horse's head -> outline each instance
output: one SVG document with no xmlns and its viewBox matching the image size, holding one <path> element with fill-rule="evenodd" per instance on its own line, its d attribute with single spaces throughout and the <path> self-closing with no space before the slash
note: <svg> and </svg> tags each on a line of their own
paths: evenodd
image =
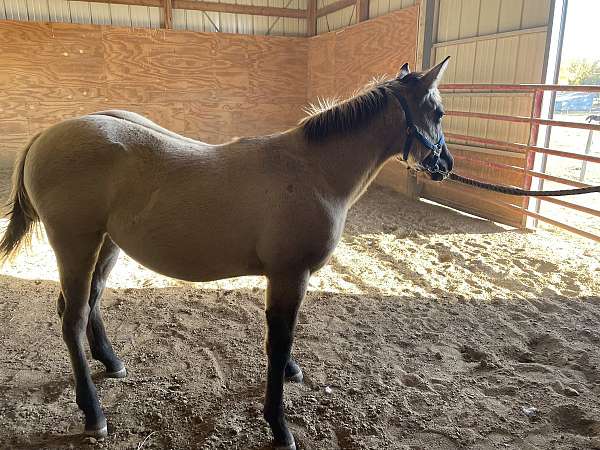
<svg viewBox="0 0 600 450">
<path fill-rule="evenodd" d="M 399 150 L 409 167 L 418 171 L 426 171 L 434 181 L 440 181 L 446 178 L 453 168 L 453 158 L 446 145 L 442 128 L 442 119 L 444 111 L 437 86 L 447 66 L 449 57 L 446 59 L 436 66 L 425 72 L 410 72 L 408 63 L 403 65 L 395 79 L 391 81 L 389 87 L 396 98 L 405 118 L 406 136 L 403 144 L 403 148 Z"/>
</svg>

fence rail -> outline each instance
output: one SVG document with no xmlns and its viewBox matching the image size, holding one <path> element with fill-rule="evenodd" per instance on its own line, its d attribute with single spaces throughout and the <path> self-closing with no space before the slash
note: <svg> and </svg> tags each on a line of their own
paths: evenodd
<svg viewBox="0 0 600 450">
<path fill-rule="evenodd" d="M 532 94 L 531 117 L 454 110 L 446 111 L 446 115 L 453 117 L 462 117 L 522 124 L 529 124 L 529 138 L 527 143 L 509 142 L 464 134 L 448 132 L 446 136 L 450 144 L 473 145 L 484 145 L 495 149 L 513 152 L 524 155 L 525 167 L 520 167 L 502 163 L 486 161 L 469 156 L 457 156 L 457 160 L 461 160 L 478 165 L 504 171 L 515 172 L 524 174 L 523 188 L 527 189 L 531 187 L 533 179 L 538 179 L 541 188 L 545 180 L 573 187 L 589 187 L 587 183 L 549 174 L 542 171 L 534 170 L 535 155 L 540 153 L 544 159 L 550 156 L 580 161 L 582 165 L 582 171 L 587 163 L 600 164 L 600 157 L 590 154 L 591 132 L 600 131 L 600 125 L 542 118 L 542 104 L 545 92 L 575 92 L 600 93 L 600 86 L 575 86 L 532 84 L 446 84 L 439 87 L 441 91 L 447 93 L 508 93 L 523 92 Z M 538 146 L 539 126 L 589 130 L 588 145 L 582 153 Z M 586 231 L 559 219 L 540 214 L 539 202 L 533 203 L 526 196 L 521 207 L 502 201 L 492 201 L 492 203 L 519 211 L 524 215 L 596 241 L 600 243 L 600 235 Z M 584 206 L 550 197 L 538 200 L 600 218 L 600 210 L 596 207 Z"/>
</svg>

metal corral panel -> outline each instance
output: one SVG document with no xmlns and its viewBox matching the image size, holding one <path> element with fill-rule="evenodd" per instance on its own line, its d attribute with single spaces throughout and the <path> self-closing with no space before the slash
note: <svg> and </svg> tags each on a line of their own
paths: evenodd
<svg viewBox="0 0 600 450">
<path fill-rule="evenodd" d="M 163 8 L 131 5 L 112 4 L 70 0 L 0 0 L 0 19 L 28 21 L 44 21 L 91 24 L 147 28 L 159 28 L 164 16 Z M 179 30 L 249 34 L 297 36 L 305 36 L 307 31 L 307 19 L 271 17 L 177 9 L 173 11 L 173 28 Z M 211 1 L 244 5 L 266 6 L 306 10 L 308 0 L 206 0 Z"/>
</svg>

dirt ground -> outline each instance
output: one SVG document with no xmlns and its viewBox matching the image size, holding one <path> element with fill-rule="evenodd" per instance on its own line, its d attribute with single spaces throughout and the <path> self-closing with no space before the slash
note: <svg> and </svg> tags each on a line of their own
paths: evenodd
<svg viewBox="0 0 600 450">
<path fill-rule="evenodd" d="M 314 276 L 300 316 L 294 353 L 304 370 L 305 383 L 285 386 L 288 418 L 300 449 L 577 449 L 600 448 L 600 245 L 547 229 L 534 233 L 512 230 L 429 203 L 409 201 L 390 191 L 374 186 L 351 211 L 343 240 L 328 266 Z M 96 386 L 109 421 L 109 437 L 99 441 L 79 437 L 82 417 L 75 404 L 70 367 L 54 305 L 59 290 L 53 256 L 44 239 L 37 240 L 32 251 L 0 271 L 0 448 L 21 449 L 55 448 L 154 449 L 269 449 L 270 435 L 261 413 L 265 374 L 263 304 L 265 282 L 257 277 L 200 284 L 184 283 L 156 275 L 123 256 L 111 277 L 103 308 L 108 331 L 129 372 L 124 380 L 98 378 Z"/>
</svg>

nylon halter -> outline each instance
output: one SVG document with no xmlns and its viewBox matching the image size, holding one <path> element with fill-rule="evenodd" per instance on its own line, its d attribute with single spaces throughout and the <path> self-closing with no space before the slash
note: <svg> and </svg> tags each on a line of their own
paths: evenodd
<svg viewBox="0 0 600 450">
<path fill-rule="evenodd" d="M 439 173 L 446 174 L 446 172 L 441 170 L 439 166 L 442 151 L 445 144 L 445 138 L 443 132 L 437 143 L 432 142 L 428 137 L 421 133 L 414 123 L 406 99 L 399 95 L 394 92 L 394 95 L 400 103 L 405 115 L 407 129 L 406 130 L 407 135 L 403 150 L 403 160 L 407 161 L 415 138 L 430 151 L 429 155 L 419 164 L 430 173 Z"/>
</svg>

